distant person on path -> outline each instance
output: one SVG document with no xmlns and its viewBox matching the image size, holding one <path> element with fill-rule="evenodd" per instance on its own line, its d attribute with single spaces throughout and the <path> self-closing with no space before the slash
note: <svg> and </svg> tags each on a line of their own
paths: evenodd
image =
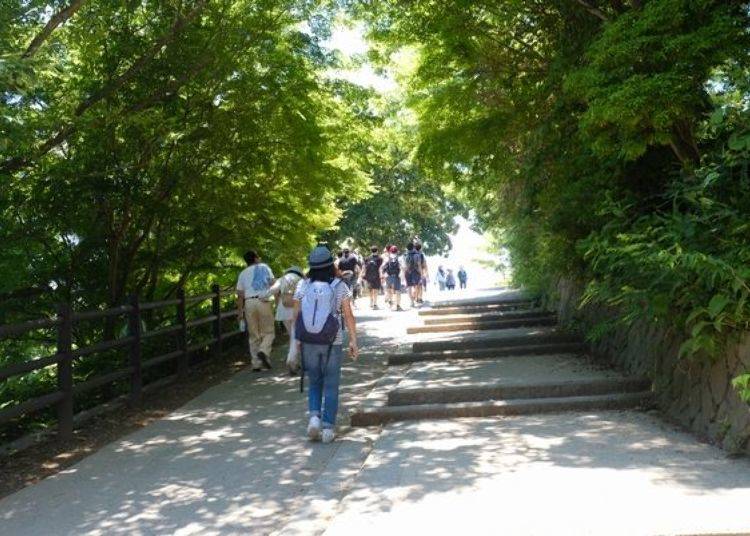
<svg viewBox="0 0 750 536">
<path fill-rule="evenodd" d="M 345 323 L 349 341 L 349 352 L 352 359 L 356 360 L 358 356 L 356 325 L 351 306 L 351 290 L 337 275 L 337 269 L 330 251 L 324 246 L 318 246 L 308 255 L 309 271 L 306 278 L 300 283 L 295 294 L 295 337 L 300 341 L 304 375 L 306 371 L 309 380 L 308 395 L 309 422 L 306 433 L 311 441 L 320 439 L 325 443 L 331 443 L 335 437 L 335 427 L 339 401 L 339 388 L 343 354 L 342 318 Z"/>
<path fill-rule="evenodd" d="M 446 287 L 446 273 L 442 265 L 439 265 L 436 274 L 436 281 L 438 285 L 440 291 L 444 291 Z"/>
<path fill-rule="evenodd" d="M 383 264 L 383 259 L 378 253 L 378 247 L 373 245 L 371 248 L 371 254 L 364 262 L 364 268 L 362 274 L 362 278 L 367 286 L 370 298 L 370 307 L 374 310 L 378 310 L 378 295 L 382 287 L 381 280 L 381 268 Z"/>
<path fill-rule="evenodd" d="M 283 323 L 289 336 L 289 348 L 286 363 L 287 367 L 292 375 L 298 371 L 299 363 L 298 355 L 299 351 L 298 345 L 294 337 L 294 297 L 298 284 L 304 277 L 301 268 L 294 266 L 287 269 L 282 277 L 278 279 L 269 289 L 268 294 L 273 295 L 277 297 L 277 306 L 275 320 Z"/>
<path fill-rule="evenodd" d="M 456 285 L 456 282 L 454 274 L 452 269 L 448 269 L 447 271 L 445 283 L 446 288 L 450 291 L 454 290 Z"/>
<path fill-rule="evenodd" d="M 417 296 L 416 300 L 418 304 L 424 304 L 424 289 L 426 285 L 428 272 L 428 267 L 427 263 L 426 258 L 422 250 L 422 246 L 421 241 L 417 240 L 415 242 L 415 251 L 419 254 L 421 262 L 421 274 L 420 283 L 417 287 Z"/>
<path fill-rule="evenodd" d="M 395 303 L 395 311 L 403 311 L 400 304 L 401 296 L 401 275 L 403 267 L 398 255 L 398 249 L 395 245 L 390 248 L 387 260 L 383 264 L 381 272 L 386 281 L 387 297 L 386 298 L 392 309 Z"/>
<path fill-rule="evenodd" d="M 270 268 L 262 262 L 258 254 L 252 250 L 245 253 L 244 257 L 247 267 L 239 274 L 236 288 L 238 315 L 239 319 L 244 319 L 247 332 L 251 359 L 252 371 L 261 371 L 261 366 L 271 370 L 270 358 L 271 350 L 275 335 L 274 322 L 274 314 L 269 295 L 269 290 L 274 282 L 274 277 Z"/>
<path fill-rule="evenodd" d="M 422 273 L 422 253 L 416 250 L 414 242 L 407 243 L 407 250 L 404 256 L 405 274 L 406 284 L 412 308 L 414 308 L 418 302 L 419 296 L 419 291 L 421 287 Z"/>
<path fill-rule="evenodd" d="M 460 288 L 461 289 L 466 289 L 467 287 L 467 273 L 463 266 L 462 265 L 459 269 L 458 274 L 457 272 Z"/>
<path fill-rule="evenodd" d="M 341 256 L 339 257 L 337 265 L 342 279 L 352 292 L 352 303 L 356 308 L 356 284 L 361 264 L 357 256 L 351 253 L 349 248 L 343 248 Z"/>
</svg>

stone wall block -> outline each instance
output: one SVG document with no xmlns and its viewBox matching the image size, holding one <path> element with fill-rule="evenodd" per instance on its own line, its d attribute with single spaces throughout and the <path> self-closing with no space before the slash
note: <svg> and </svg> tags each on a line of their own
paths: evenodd
<svg viewBox="0 0 750 536">
<path fill-rule="evenodd" d="M 679 347 L 684 339 L 678 334 L 665 330 L 653 322 L 639 321 L 629 326 L 616 328 L 591 345 L 592 352 L 596 358 L 606 360 L 629 374 L 646 375 L 654 381 L 655 398 L 659 407 L 671 419 L 700 435 L 721 443 L 724 448 L 733 452 L 741 451 L 750 454 L 750 406 L 741 400 L 731 384 L 731 379 L 740 374 L 750 372 L 750 333 L 746 334 L 738 344 L 733 345 L 712 364 L 699 358 L 689 361 L 679 358 Z M 575 318 L 583 330 L 595 326 L 604 319 L 615 319 L 618 312 L 599 306 L 590 306 L 579 310 L 578 305 L 583 288 L 579 285 L 562 279 L 558 286 L 559 301 L 551 305 L 564 325 Z"/>
</svg>

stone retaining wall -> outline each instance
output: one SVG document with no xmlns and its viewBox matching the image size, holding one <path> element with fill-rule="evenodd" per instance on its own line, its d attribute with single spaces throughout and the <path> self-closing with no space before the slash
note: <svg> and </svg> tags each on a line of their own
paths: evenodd
<svg viewBox="0 0 750 536">
<path fill-rule="evenodd" d="M 743 337 L 740 343 L 729 347 L 726 353 L 712 363 L 699 360 L 691 361 L 678 358 L 678 350 L 683 339 L 647 322 L 638 322 L 629 328 L 617 327 L 592 344 L 592 353 L 597 357 L 608 360 L 628 373 L 646 375 L 653 380 L 658 406 L 667 417 L 703 437 L 734 453 L 742 452 L 750 454 L 750 406 L 741 400 L 730 383 L 732 378 L 750 370 L 750 333 Z M 575 324 L 584 331 L 606 318 L 613 318 L 616 313 L 611 310 L 593 306 L 577 309 L 583 288 L 569 281 L 561 281 L 557 288 L 557 295 L 550 307 L 557 310 L 560 320 L 564 324 Z"/>
</svg>

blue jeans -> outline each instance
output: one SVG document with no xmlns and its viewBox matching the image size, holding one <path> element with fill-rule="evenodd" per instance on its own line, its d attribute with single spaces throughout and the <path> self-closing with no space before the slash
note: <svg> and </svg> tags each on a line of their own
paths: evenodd
<svg viewBox="0 0 750 536">
<path fill-rule="evenodd" d="M 321 419 L 323 428 L 333 428 L 335 425 L 338 407 L 340 376 L 342 363 L 343 349 L 341 344 L 331 346 L 302 343 L 302 352 L 305 373 L 307 374 L 309 383 L 308 390 L 308 406 L 310 415 L 318 415 Z"/>
</svg>

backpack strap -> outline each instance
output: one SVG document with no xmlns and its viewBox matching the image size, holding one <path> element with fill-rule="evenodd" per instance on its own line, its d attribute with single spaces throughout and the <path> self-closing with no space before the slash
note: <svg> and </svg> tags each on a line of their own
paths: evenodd
<svg viewBox="0 0 750 536">
<path fill-rule="evenodd" d="M 305 369 L 304 365 L 305 361 L 304 356 L 304 344 L 302 344 L 300 350 L 300 393 L 304 393 L 304 383 Z"/>
</svg>

